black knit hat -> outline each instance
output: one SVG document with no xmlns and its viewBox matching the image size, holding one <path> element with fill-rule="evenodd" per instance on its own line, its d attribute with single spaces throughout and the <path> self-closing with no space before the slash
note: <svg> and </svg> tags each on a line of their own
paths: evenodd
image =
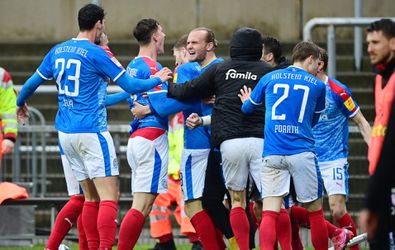
<svg viewBox="0 0 395 250">
<path fill-rule="evenodd" d="M 253 61 L 260 60 L 262 53 L 262 46 L 263 42 L 261 33 L 255 29 L 246 27 L 241 28 L 234 33 L 232 38 L 230 42 L 230 55 L 232 59 L 235 59 Z"/>
</svg>

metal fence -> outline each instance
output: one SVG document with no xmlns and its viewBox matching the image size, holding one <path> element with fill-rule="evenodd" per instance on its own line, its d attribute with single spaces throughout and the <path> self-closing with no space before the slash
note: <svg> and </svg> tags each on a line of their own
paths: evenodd
<svg viewBox="0 0 395 250">
<path fill-rule="evenodd" d="M 345 17 L 341 18 L 314 18 L 308 21 L 305 25 L 303 31 L 303 38 L 305 41 L 312 40 L 312 31 L 315 27 L 320 26 L 327 26 L 327 40 L 328 62 L 328 75 L 332 77 L 336 77 L 336 27 L 340 26 L 345 27 L 355 27 L 366 26 L 373 22 L 378 20 L 382 18 L 387 18 L 391 19 L 395 21 L 395 17 L 382 17 L 360 18 Z M 359 34 L 354 37 L 355 41 L 354 44 L 355 48 L 354 51 L 355 67 L 359 72 L 360 68 L 362 57 L 362 47 L 363 39 Z"/>
</svg>

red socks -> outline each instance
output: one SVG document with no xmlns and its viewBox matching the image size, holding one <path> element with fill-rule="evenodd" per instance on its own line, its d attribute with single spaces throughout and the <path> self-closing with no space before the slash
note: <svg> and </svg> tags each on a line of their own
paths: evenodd
<svg viewBox="0 0 395 250">
<path fill-rule="evenodd" d="M 291 219 L 292 223 L 295 223 L 304 226 L 309 226 L 310 222 L 309 221 L 309 217 L 307 209 L 302 207 L 296 206 L 292 206 L 291 209 Z"/>
<path fill-rule="evenodd" d="M 280 214 L 277 220 L 276 226 L 277 234 L 277 238 L 280 244 L 282 250 L 291 250 L 291 243 L 292 239 L 291 224 L 289 215 L 287 210 L 285 209 L 280 209 Z"/>
<path fill-rule="evenodd" d="M 232 229 L 240 250 L 249 250 L 250 225 L 244 208 L 240 207 L 236 207 L 231 209 L 230 214 L 230 221 Z"/>
<path fill-rule="evenodd" d="M 291 224 L 292 228 L 292 249 L 295 250 L 303 250 L 304 248 L 300 237 L 299 230 L 300 226 L 298 225 L 300 224 L 294 223 Z"/>
<path fill-rule="evenodd" d="M 321 208 L 320 210 L 312 212 L 309 212 L 309 216 L 312 244 L 313 242 L 314 249 L 319 250 L 327 250 L 328 248 L 328 232 L 325 221 L 323 211 Z"/>
<path fill-rule="evenodd" d="M 267 210 L 262 212 L 262 220 L 260 226 L 260 249 L 263 250 L 272 250 L 277 240 L 276 230 L 276 224 L 280 213 L 272 211 Z"/>
<path fill-rule="evenodd" d="M 194 215 L 190 220 L 195 229 L 197 234 L 199 235 L 204 249 L 216 250 L 220 250 L 216 237 L 216 233 L 214 225 L 209 216 L 204 209 Z"/>
<path fill-rule="evenodd" d="M 97 221 L 99 209 L 99 202 L 89 201 L 85 201 L 82 213 L 82 219 L 83 225 L 87 239 L 89 249 L 93 249 L 97 250 L 98 249 L 100 244 L 100 240 L 99 233 L 97 227 Z"/>
<path fill-rule="evenodd" d="M 88 250 L 88 244 L 85 232 L 83 227 L 82 216 L 80 215 L 77 220 L 78 239 L 79 245 L 79 249 L 82 250 Z"/>
<path fill-rule="evenodd" d="M 220 249 L 223 250 L 227 248 L 227 246 L 225 242 L 224 241 L 223 233 L 216 227 L 215 226 L 216 234 L 216 238 Z"/>
<path fill-rule="evenodd" d="M 199 236 L 195 233 L 187 233 L 187 237 L 188 237 L 190 243 L 193 243 L 199 241 Z"/>
<path fill-rule="evenodd" d="M 100 238 L 100 249 L 111 249 L 114 244 L 115 240 L 117 225 L 117 219 L 116 221 L 117 213 L 117 201 L 109 200 L 105 200 L 100 202 L 97 222 L 97 226 Z"/>
<path fill-rule="evenodd" d="M 326 225 L 328 232 L 328 237 L 330 238 L 334 237 L 337 227 L 328 221 L 326 221 Z"/>
<path fill-rule="evenodd" d="M 75 195 L 70 197 L 70 199 L 60 211 L 56 218 L 55 223 L 45 249 L 56 250 L 60 247 L 59 246 L 68 232 L 71 228 L 73 224 L 77 221 L 78 216 L 81 214 L 84 202 L 84 196 L 79 195 Z"/>
<path fill-rule="evenodd" d="M 139 211 L 135 209 L 131 208 L 127 213 L 123 219 L 120 229 L 119 233 L 118 244 L 118 250 L 128 250 L 133 249 L 141 233 L 143 225 L 144 225 L 145 218 L 143 214 Z"/>
<path fill-rule="evenodd" d="M 340 228 L 341 227 L 351 227 L 347 229 L 351 230 L 353 232 L 354 236 L 357 236 L 357 233 L 355 225 L 351 216 L 347 213 L 345 213 L 342 217 L 336 220 L 336 221 Z M 354 245 L 356 246 L 350 247 L 350 250 L 360 250 L 359 245 Z"/>
</svg>

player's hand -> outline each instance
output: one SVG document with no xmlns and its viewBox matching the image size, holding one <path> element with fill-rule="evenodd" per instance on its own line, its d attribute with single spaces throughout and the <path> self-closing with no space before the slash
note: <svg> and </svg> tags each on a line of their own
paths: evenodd
<svg viewBox="0 0 395 250">
<path fill-rule="evenodd" d="M 3 154 L 7 154 L 12 153 L 14 146 L 14 142 L 8 139 L 3 139 L 2 144 L 2 152 Z"/>
<path fill-rule="evenodd" d="M 155 77 L 159 77 L 161 79 L 162 83 L 167 81 L 172 78 L 172 71 L 168 68 L 166 67 L 156 73 L 154 76 Z"/>
<path fill-rule="evenodd" d="M 26 104 L 25 103 L 22 107 L 18 107 L 18 105 L 16 109 L 17 120 L 19 124 L 25 125 L 26 122 L 29 117 L 29 113 L 28 108 Z"/>
<path fill-rule="evenodd" d="M 151 111 L 149 105 L 141 105 L 141 104 L 137 102 L 133 102 L 134 106 L 131 110 L 133 116 L 138 118 L 141 119 L 150 114 L 151 114 Z"/>
<path fill-rule="evenodd" d="M 238 96 L 240 99 L 243 104 L 247 99 L 249 99 L 250 96 L 252 91 L 250 87 L 249 89 L 245 84 L 241 90 L 240 88 L 240 94 L 238 94 Z"/>
<path fill-rule="evenodd" d="M 197 127 L 202 125 L 202 119 L 195 113 L 191 113 L 187 119 L 186 120 L 186 124 L 189 129 L 193 129 Z"/>
<path fill-rule="evenodd" d="M 368 240 L 372 240 L 375 236 L 377 230 L 378 222 L 378 215 L 369 211 L 369 210 L 366 209 L 362 211 L 361 212 L 359 216 L 359 223 L 361 231 L 362 232 L 367 232 L 367 236 Z"/>
<path fill-rule="evenodd" d="M 207 98 L 202 99 L 201 101 L 205 104 L 214 104 L 215 102 L 215 95 L 212 96 Z"/>
</svg>

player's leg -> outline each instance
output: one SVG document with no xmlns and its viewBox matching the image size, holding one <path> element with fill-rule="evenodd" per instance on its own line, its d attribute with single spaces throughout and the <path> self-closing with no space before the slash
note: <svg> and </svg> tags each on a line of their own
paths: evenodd
<svg viewBox="0 0 395 250">
<path fill-rule="evenodd" d="M 261 249 L 273 249 L 277 240 L 277 226 L 281 208 L 283 201 L 283 197 L 289 193 L 290 179 L 290 175 L 288 171 L 288 162 L 286 161 L 284 156 L 278 155 L 272 155 L 264 157 L 263 161 L 262 171 L 260 173 L 260 177 L 262 189 L 263 207 L 262 219 L 260 227 L 260 243 Z M 291 241 L 289 238 L 288 242 L 282 242 L 281 249 L 291 249 Z M 291 234 L 290 223 L 287 228 L 282 229 L 287 231 L 287 235 Z"/>
<path fill-rule="evenodd" d="M 216 238 L 216 233 L 214 224 L 207 212 L 203 208 L 201 198 L 202 200 L 205 178 L 205 172 L 206 172 L 209 149 L 199 150 L 184 149 L 182 153 L 180 170 L 181 172 L 182 189 L 185 202 L 185 211 L 197 233 L 200 237 L 202 245 L 206 249 L 221 249 Z"/>
<path fill-rule="evenodd" d="M 249 249 L 250 227 L 249 221 L 245 210 L 246 206 L 246 190 L 249 173 L 250 151 L 250 138 L 238 138 L 227 140 L 221 143 L 220 148 L 222 158 L 224 179 L 225 179 L 225 184 L 229 192 L 231 199 L 231 203 L 230 220 L 233 232 L 240 249 Z"/>
<path fill-rule="evenodd" d="M 326 224 L 322 207 L 323 183 L 320 170 L 314 153 L 310 152 L 303 152 L 303 153 L 287 156 L 287 159 L 290 163 L 290 170 L 294 183 L 298 201 L 305 203 L 307 209 L 309 213 L 309 219 L 311 231 L 312 242 L 315 249 L 328 249 L 328 231 L 325 225 Z"/>
<path fill-rule="evenodd" d="M 60 144 L 59 146 L 60 152 L 68 192 L 70 199 L 63 207 L 59 212 L 55 220 L 54 226 L 51 232 L 49 239 L 45 248 L 48 249 L 57 249 L 72 226 L 77 220 L 82 211 L 83 206 L 84 202 L 84 196 L 77 180 L 74 176 L 70 165 L 66 158 Z"/>
<path fill-rule="evenodd" d="M 167 173 L 168 151 L 167 134 L 163 134 L 152 140 L 140 136 L 129 139 L 127 151 L 127 159 L 132 171 L 132 182 L 133 202 L 132 206 L 123 219 L 120 227 L 118 245 L 118 249 L 122 250 L 127 249 L 132 249 L 135 245 L 141 233 L 145 218 L 151 210 L 153 202 L 158 194 L 167 192 L 168 178 Z"/>
<path fill-rule="evenodd" d="M 346 158 L 342 158 L 334 161 L 329 162 L 319 163 L 320 167 L 323 173 L 323 177 L 326 189 L 329 196 L 329 204 L 332 215 L 338 226 L 342 228 L 346 227 L 351 230 L 354 235 L 357 235 L 355 224 L 352 218 L 347 211 L 346 204 L 348 193 L 348 164 Z M 352 250 L 359 250 L 359 244 L 350 248 Z"/>
<path fill-rule="evenodd" d="M 329 237 L 331 238 L 335 245 L 345 245 L 352 236 L 352 235 L 356 235 L 356 229 L 351 217 L 347 212 L 346 206 L 346 202 L 348 194 L 348 171 L 347 173 L 348 165 L 346 157 L 332 161 L 324 162 L 319 162 L 320 168 L 324 182 L 325 188 L 328 194 L 329 198 L 329 204 L 332 215 L 335 220 L 340 228 L 333 231 L 328 228 Z M 359 249 L 358 245 L 351 248 L 352 249 Z M 344 227 L 347 227 L 347 229 L 340 229 Z M 350 233 L 348 229 L 352 231 Z"/>
<path fill-rule="evenodd" d="M 210 216 L 214 223 L 217 229 L 219 229 L 225 236 L 227 238 L 232 249 L 238 250 L 238 246 L 231 227 L 230 223 L 229 210 L 223 203 L 224 196 L 227 192 L 224 181 L 222 172 L 221 163 L 221 154 L 219 150 L 215 148 L 210 150 L 205 177 L 205 181 L 203 194 L 202 201 L 204 208 Z"/>
<path fill-rule="evenodd" d="M 185 203 L 183 199 L 182 191 L 181 186 L 181 182 L 177 180 L 176 185 L 177 183 L 177 189 L 174 190 L 174 198 L 176 199 L 177 205 L 176 211 L 174 213 L 175 216 L 180 225 L 180 229 L 181 233 L 188 237 L 190 243 L 194 245 L 201 245 L 200 240 L 199 242 L 199 237 L 185 212 Z"/>
<path fill-rule="evenodd" d="M 88 250 L 88 243 L 87 238 L 83 225 L 82 218 L 82 214 L 78 217 L 77 221 L 78 239 L 79 249 L 82 250 Z"/>
<path fill-rule="evenodd" d="M 84 193 L 85 199 L 84 205 L 81 216 L 82 216 L 82 222 L 85 232 L 88 243 L 88 248 L 91 249 L 93 248 L 96 249 L 100 247 L 100 237 L 97 226 L 97 221 L 99 209 L 100 199 L 94 184 L 92 180 L 88 179 L 80 181 L 80 185 Z"/>
<path fill-rule="evenodd" d="M 100 240 L 97 228 L 97 219 L 99 203 L 100 199 L 94 184 L 90 179 L 88 171 L 80 154 L 81 149 L 79 147 L 81 137 L 80 134 L 68 134 L 59 132 L 59 143 L 62 147 L 64 154 L 72 169 L 73 174 L 78 181 L 83 191 L 85 198 L 83 209 L 81 214 L 88 243 L 89 248 L 99 248 Z"/>
<path fill-rule="evenodd" d="M 97 226 L 100 237 L 100 249 L 110 248 L 114 245 L 117 225 L 118 195 L 119 197 L 118 186 L 119 167 L 112 138 L 109 132 L 107 130 L 106 132 L 85 134 L 80 137 L 79 145 L 84 163 L 95 186 L 100 199 L 99 208 L 97 219 Z"/>
<path fill-rule="evenodd" d="M 169 217 L 171 213 L 170 207 L 172 200 L 172 195 L 171 193 L 174 188 L 173 185 L 175 185 L 169 177 L 169 187 L 167 193 L 159 194 L 156 198 L 152 206 L 151 212 L 149 214 L 150 227 L 150 231 L 151 237 L 156 239 L 157 243 L 155 246 L 164 248 L 165 249 L 175 249 L 175 246 L 173 238 L 171 222 Z"/>
</svg>

